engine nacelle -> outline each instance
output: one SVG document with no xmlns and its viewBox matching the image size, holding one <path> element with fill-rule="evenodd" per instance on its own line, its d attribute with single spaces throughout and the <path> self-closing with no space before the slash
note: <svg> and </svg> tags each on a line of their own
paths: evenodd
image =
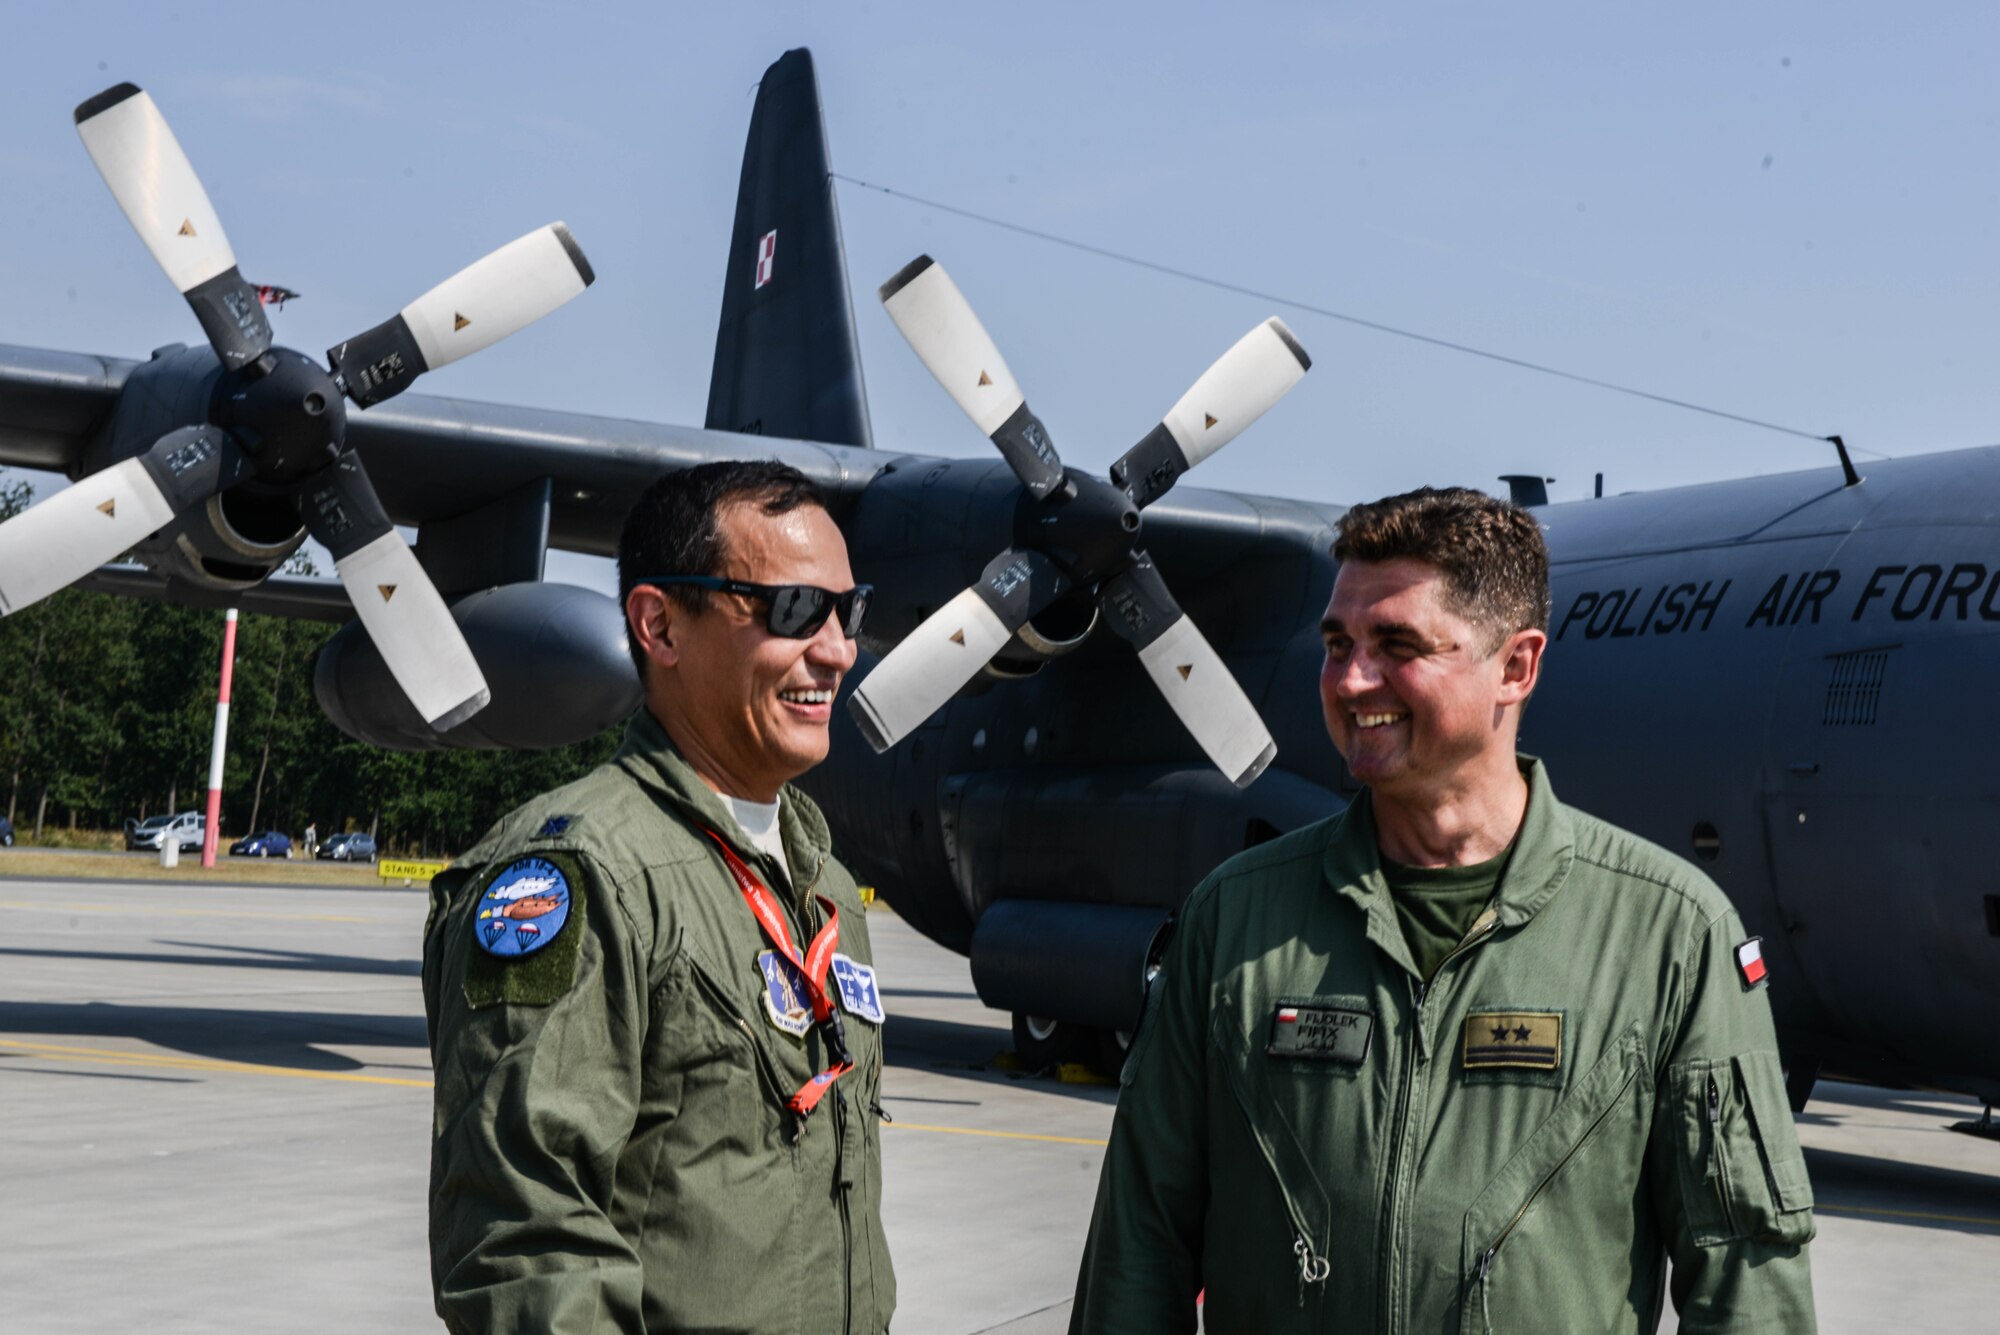
<svg viewBox="0 0 2000 1335">
<path fill-rule="evenodd" d="M 368 744 L 406 752 L 451 747 L 470 749 L 548 749 L 588 739 L 630 715 L 641 703 L 641 687 L 628 651 L 623 611 L 614 599 L 590 590 L 563 584 L 531 582 L 501 586 L 468 595 L 452 603 L 451 612 L 487 680 L 492 699 L 476 716 L 442 735 L 429 728 L 406 698 L 360 623 L 350 623 L 325 644 L 315 669 L 315 694 L 328 717 L 346 734 Z"/>
</svg>

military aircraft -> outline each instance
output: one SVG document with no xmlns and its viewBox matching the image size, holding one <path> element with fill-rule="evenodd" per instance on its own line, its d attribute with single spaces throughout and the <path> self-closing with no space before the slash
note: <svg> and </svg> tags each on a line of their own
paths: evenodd
<svg viewBox="0 0 2000 1335">
<path fill-rule="evenodd" d="M 926 258 L 883 286 L 887 313 L 998 453 L 966 460 L 874 448 L 814 71 L 802 49 L 767 70 L 751 117 L 703 429 L 390 393 L 444 361 L 452 317 L 512 286 L 471 280 L 317 361 L 276 347 L 218 252 L 197 275 L 167 263 L 198 188 L 188 167 L 168 205 L 123 203 L 194 305 L 211 345 L 162 349 L 143 362 L 0 345 L 0 462 L 67 473 L 78 484 L 0 529 L 0 598 L 10 605 L 68 582 L 139 596 L 346 622 L 316 665 L 317 698 L 350 735 L 385 747 L 548 747 L 597 733 L 636 707 L 638 694 L 613 599 L 541 579 L 548 548 L 611 555 L 628 497 L 664 470 L 732 456 L 780 457 L 820 483 L 878 599 L 827 763 L 807 777 L 846 858 L 918 930 L 969 957 L 980 996 L 1009 1013 L 1029 1062 L 1093 1053 L 1115 1064 L 1180 898 L 1224 856 L 1339 810 L 1357 791 L 1326 736 L 1314 686 L 1338 505 L 1204 490 L 1180 476 L 1274 403 L 1310 364 L 1297 340 L 1275 321 L 1251 330 L 1101 480 L 1066 466 L 966 297 Z M 1763 944 L 1796 1105 L 1821 1071 L 2000 1098 L 2000 1052 L 1989 1027 L 2000 989 L 2000 898 L 1986 876 L 1986 836 L 2000 825 L 2000 789 L 1979 686 L 2000 656 L 2000 449 L 1981 449 L 1632 495 L 1550 506 L 1536 479 L 1516 479 L 1551 542 L 1555 614 L 1544 684 L 1525 719 L 1524 746 L 1547 758 L 1566 798 L 1694 859 L 1725 888 Z M 345 518 L 398 563 L 395 584 L 436 598 L 419 618 L 384 620 L 389 578 L 341 564 L 339 583 L 273 574 L 311 531 L 345 561 L 357 550 Z M 522 264 L 538 296 L 472 319 L 508 334 L 590 280 L 574 241 L 546 229 Z M 145 474 L 165 502 L 137 510 L 109 485 Z M 417 527 L 413 561 L 403 562 L 388 521 Z M 115 498 L 117 533 L 80 535 Z M 47 511 L 40 539 L 24 545 L 14 530 Z M 146 568 L 96 566 L 130 548 Z"/>
</svg>

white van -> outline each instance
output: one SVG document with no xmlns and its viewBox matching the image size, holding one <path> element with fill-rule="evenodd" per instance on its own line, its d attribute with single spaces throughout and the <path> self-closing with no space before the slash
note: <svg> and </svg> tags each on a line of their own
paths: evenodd
<svg viewBox="0 0 2000 1335">
<path fill-rule="evenodd" d="M 157 851 L 166 839 L 175 839 L 182 851 L 200 850 L 205 839 L 205 816 L 198 812 L 185 812 L 174 815 L 159 815 L 128 825 L 126 832 L 126 847 L 130 850 Z"/>
</svg>

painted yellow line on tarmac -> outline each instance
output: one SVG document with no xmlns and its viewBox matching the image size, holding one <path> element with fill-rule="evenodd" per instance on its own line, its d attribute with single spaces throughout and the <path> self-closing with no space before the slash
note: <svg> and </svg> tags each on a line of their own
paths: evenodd
<svg viewBox="0 0 2000 1335">
<path fill-rule="evenodd" d="M 2000 1218 L 1949 1215 L 1936 1213 L 1871 1207 L 1831 1204 L 1819 1201 L 1814 1205 L 1815 1210 L 1859 1215 L 1882 1216 L 1937 1222 L 1974 1225 L 2000 1228 Z"/>
<path fill-rule="evenodd" d="M 892 1130 L 907 1130 L 1065 1144 L 1102 1148 L 1108 1145 L 1107 1140 L 1092 1139 L 1040 1134 L 910 1123 L 898 1120 L 884 1123 L 884 1128 Z"/>
<path fill-rule="evenodd" d="M 0 1040 L 0 1050 L 29 1053 L 45 1059 L 163 1069 L 307 1079 L 347 1083 L 359 1083 L 428 1089 L 433 1087 L 433 1081 L 399 1077 L 378 1076 L 347 1072 L 325 1072 L 184 1056 L 86 1048 L 8 1040 Z"/>
<path fill-rule="evenodd" d="M 388 919 L 350 916 L 259 912 L 165 906 L 136 906 L 39 902 L 0 900 L 0 908 L 52 912 L 73 912 L 155 917 L 176 916 L 357 924 L 386 921 Z"/>
</svg>

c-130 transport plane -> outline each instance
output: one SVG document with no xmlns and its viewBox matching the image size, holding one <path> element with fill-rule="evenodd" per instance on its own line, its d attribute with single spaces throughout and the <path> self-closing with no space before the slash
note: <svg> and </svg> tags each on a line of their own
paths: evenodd
<svg viewBox="0 0 2000 1335">
<path fill-rule="evenodd" d="M 548 747 L 595 735 L 638 706 L 620 609 L 607 596 L 541 579 L 547 548 L 612 555 L 628 499 L 663 471 L 721 458 L 779 457 L 821 485 L 876 599 L 828 761 L 806 778 L 846 858 L 919 931 L 970 958 L 980 995 L 1010 1013 L 1024 1058 L 1118 1060 L 1177 904 L 1224 856 L 1339 810 L 1357 791 L 1326 736 L 1314 687 L 1338 505 L 1201 490 L 1179 476 L 1276 402 L 1310 361 L 1278 321 L 1251 330 L 1103 480 L 1069 468 L 944 268 L 920 258 L 883 288 L 888 315 L 1000 453 L 954 460 L 873 447 L 813 64 L 799 49 L 765 73 L 744 158 L 705 427 L 685 428 L 403 394 L 418 373 L 489 343 L 581 291 L 591 270 L 560 226 L 530 234 L 319 361 L 275 346 L 196 179 L 149 99 L 126 84 L 78 108 L 90 153 L 211 338 L 140 362 L 0 345 L 0 463 L 66 473 L 79 484 L 0 528 L 0 604 L 8 611 L 71 581 L 123 594 L 346 622 L 315 668 L 318 700 L 345 732 L 382 747 Z M 1999 732 L 1979 704 L 2000 660 L 2000 447 L 1877 462 L 1864 478 L 1833 468 L 1557 505 L 1521 491 L 1546 527 L 1553 560 L 1553 651 L 1523 734 L 1576 803 L 1693 859 L 1723 886 L 1762 945 L 1796 1107 L 1821 1072 L 2000 1099 L 2000 889 L 1987 870 L 2000 812 Z M 337 556 L 339 583 L 272 575 L 310 531 Z M 413 560 L 389 522 L 417 528 Z M 131 549 L 147 568 L 98 566 Z"/>
</svg>

